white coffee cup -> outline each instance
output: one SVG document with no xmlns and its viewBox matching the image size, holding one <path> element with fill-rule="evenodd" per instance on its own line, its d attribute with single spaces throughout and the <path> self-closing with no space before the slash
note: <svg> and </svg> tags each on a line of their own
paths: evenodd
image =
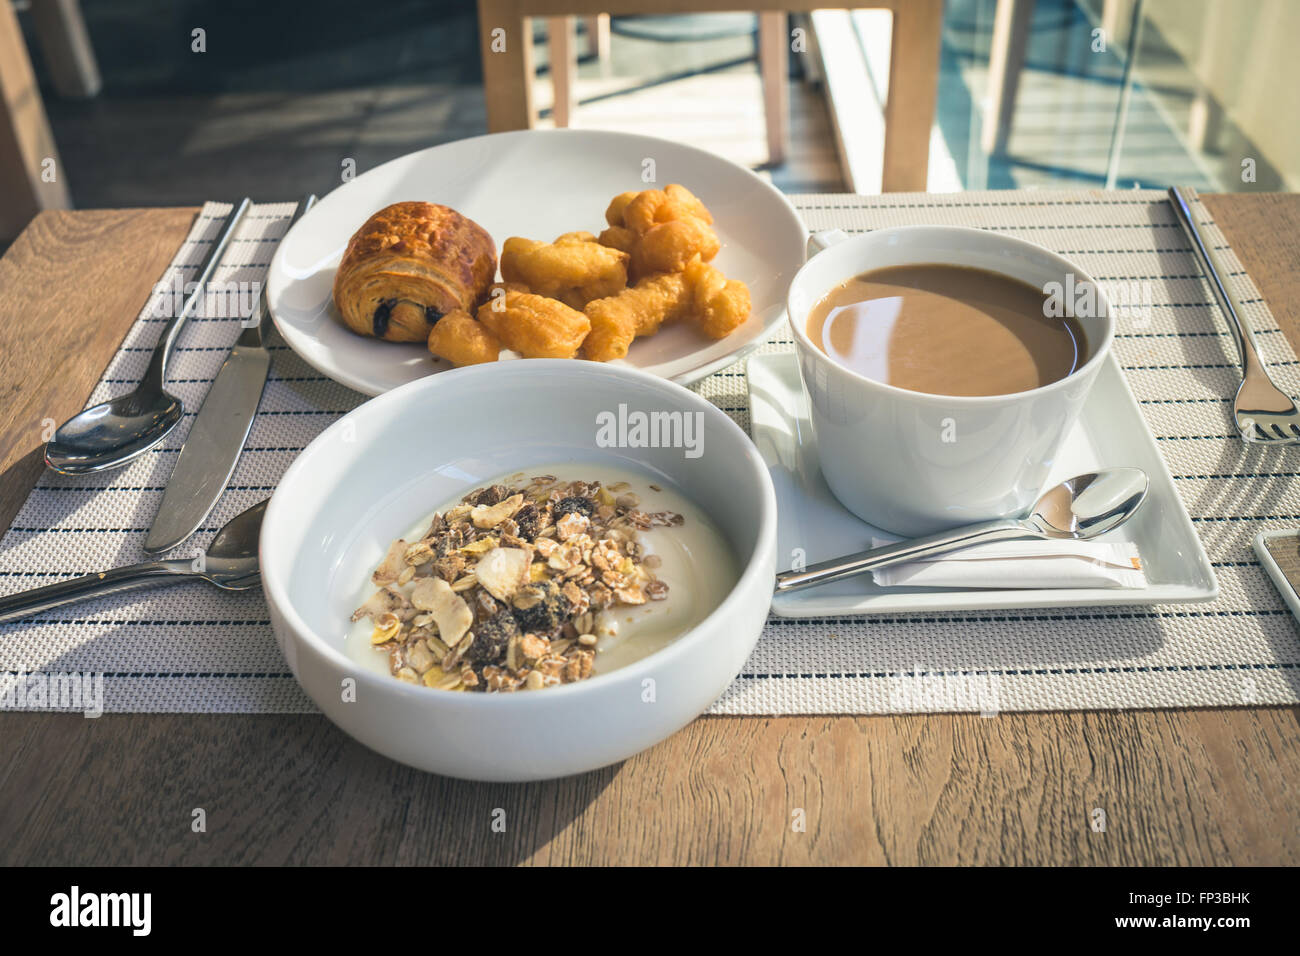
<svg viewBox="0 0 1300 956">
<path fill-rule="evenodd" d="M 1041 493 L 1064 438 L 1075 421 L 1110 350 L 1113 336 L 1111 309 L 1103 291 L 1080 267 L 1033 243 L 976 229 L 942 226 L 911 226 L 884 229 L 851 238 L 838 231 L 815 234 L 809 241 L 810 258 L 792 280 L 787 303 L 821 468 L 830 489 L 845 507 L 875 527 L 912 537 L 978 521 L 1024 513 Z M 998 396 L 945 396 L 911 391 L 866 378 L 831 359 L 808 336 L 806 324 L 813 307 L 837 285 L 866 271 L 908 264 L 948 264 L 999 273 L 1048 291 L 1058 282 L 1064 296 L 1092 285 L 1093 307 L 1070 311 L 1085 333 L 1088 349 L 1086 362 L 1069 376 L 1030 391 Z"/>
</svg>

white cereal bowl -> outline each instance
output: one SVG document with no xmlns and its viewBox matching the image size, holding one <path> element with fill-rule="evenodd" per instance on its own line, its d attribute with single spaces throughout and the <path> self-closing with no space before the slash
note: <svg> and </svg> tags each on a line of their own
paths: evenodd
<svg viewBox="0 0 1300 956">
<path fill-rule="evenodd" d="M 367 402 L 335 423 L 306 448 L 286 473 L 266 510 L 260 541 L 261 579 L 277 641 L 295 678 L 330 720 L 361 743 L 395 760 L 431 772 L 479 781 L 525 781 L 581 773 L 623 760 L 671 735 L 707 708 L 740 672 L 768 615 L 775 570 L 776 499 L 768 471 L 748 437 L 725 414 L 695 393 L 648 373 L 578 361 L 530 360 L 464 368 L 417 380 Z M 350 615 L 369 575 L 392 541 L 440 505 L 499 475 L 560 462 L 600 464 L 633 468 L 676 487 L 708 515 L 728 539 L 740 570 L 738 583 L 714 612 L 678 640 L 638 662 L 582 682 L 515 694 L 456 693 L 411 685 L 361 667 L 344 650 Z M 597 414 L 625 404 L 630 411 L 699 413 L 703 439 L 699 456 L 689 458 L 682 448 L 597 448 Z"/>
</svg>

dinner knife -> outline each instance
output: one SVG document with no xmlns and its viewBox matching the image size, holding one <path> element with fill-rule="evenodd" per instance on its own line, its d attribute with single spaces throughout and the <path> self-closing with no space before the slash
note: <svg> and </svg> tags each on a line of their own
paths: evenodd
<svg viewBox="0 0 1300 956">
<path fill-rule="evenodd" d="M 201 525 L 227 484 L 248 437 L 272 363 L 265 341 L 270 325 L 265 284 L 258 301 L 209 390 L 184 443 L 164 491 L 162 501 L 143 548 L 149 554 L 163 553 L 178 545 Z M 313 194 L 300 201 L 290 222 L 290 229 L 317 200 Z"/>
</svg>

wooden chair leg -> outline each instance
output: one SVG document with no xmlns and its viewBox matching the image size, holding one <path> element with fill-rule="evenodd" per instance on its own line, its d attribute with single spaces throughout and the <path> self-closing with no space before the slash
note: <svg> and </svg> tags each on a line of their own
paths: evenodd
<svg viewBox="0 0 1300 956">
<path fill-rule="evenodd" d="M 1014 112 L 1020 78 L 1023 67 L 1035 0 L 998 0 L 992 33 L 988 79 L 988 105 L 984 113 L 981 136 L 981 146 L 987 155 L 997 155 L 1005 151 Z"/>
<path fill-rule="evenodd" d="M 40 210 L 70 207 L 66 173 L 61 163 L 15 12 L 9 2 L 0 2 L 0 239 L 14 238 Z"/>
<path fill-rule="evenodd" d="M 534 76 L 530 18 L 518 14 L 516 5 L 508 0 L 478 0 L 479 23 L 488 129 L 493 132 L 530 128 L 535 125 L 532 85 Z"/>
<path fill-rule="evenodd" d="M 588 49 L 589 55 L 593 56 L 602 63 L 610 57 L 610 15 L 605 13 L 583 17 L 588 39 Z"/>
<path fill-rule="evenodd" d="M 96 96 L 103 86 L 93 48 L 80 9 L 79 0 L 32 0 L 31 12 L 33 25 L 56 90 L 62 96 L 73 98 L 88 98 Z"/>
<path fill-rule="evenodd" d="M 547 17 L 550 69 L 554 92 L 552 115 L 556 128 L 565 128 L 571 125 L 577 103 L 576 90 L 577 67 L 576 20 L 574 16 Z"/>
<path fill-rule="evenodd" d="M 789 138 L 788 66 L 789 38 L 786 13 L 782 11 L 759 13 L 759 60 L 764 99 L 769 165 L 781 165 L 786 161 Z"/>
<path fill-rule="evenodd" d="M 943 0 L 911 0 L 894 8 L 890 60 L 890 72 L 885 115 L 886 122 L 882 182 L 882 191 L 924 191 L 927 185 L 930 135 L 934 119 L 940 52 Z"/>
</svg>

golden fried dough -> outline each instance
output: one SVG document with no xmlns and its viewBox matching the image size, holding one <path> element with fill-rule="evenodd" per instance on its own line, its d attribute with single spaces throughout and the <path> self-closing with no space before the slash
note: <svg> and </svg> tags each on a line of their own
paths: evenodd
<svg viewBox="0 0 1300 956">
<path fill-rule="evenodd" d="M 603 361 L 625 357 L 632 342 L 637 336 L 654 334 L 663 323 L 675 321 L 685 315 L 693 301 L 690 287 L 681 273 L 670 273 L 647 277 L 615 296 L 595 300 L 587 304 L 585 312 L 591 324 L 591 330 L 582 347 L 588 360 Z"/>
<path fill-rule="evenodd" d="M 666 205 L 668 201 L 665 191 L 660 190 L 646 190 L 637 194 L 626 206 L 623 213 L 624 225 L 639 235 L 644 233 L 659 221 L 668 221 L 658 219 L 658 214 Z"/>
<path fill-rule="evenodd" d="M 623 210 L 623 224 L 638 234 L 644 234 L 657 224 L 690 217 L 698 219 L 707 225 L 713 223 L 712 215 L 704 204 L 684 187 L 678 184 L 670 184 L 663 190 L 646 190 L 636 195 Z"/>
<path fill-rule="evenodd" d="M 607 223 L 611 226 L 616 226 L 620 227 L 625 225 L 624 217 L 625 209 L 630 202 L 637 197 L 639 193 L 635 191 L 628 191 L 614 197 L 607 208 L 605 215 Z"/>
<path fill-rule="evenodd" d="M 596 242 L 597 238 L 594 234 L 588 231 L 575 231 L 562 234 L 555 239 L 553 245 L 560 245 L 585 242 Z"/>
<path fill-rule="evenodd" d="M 634 232 L 624 226 L 612 226 L 602 231 L 598 239 L 600 244 L 614 248 L 626 253 L 631 253 L 638 237 Z"/>
<path fill-rule="evenodd" d="M 713 216 L 703 202 L 685 187 L 679 184 L 669 184 L 665 189 L 665 194 L 672 205 L 669 210 L 674 213 L 674 219 L 686 215 L 696 217 L 711 225 L 713 221 Z"/>
<path fill-rule="evenodd" d="M 503 311 L 506 306 L 505 296 L 507 292 L 526 293 L 531 293 L 533 290 L 523 283 L 517 282 L 495 282 L 489 287 L 487 296 L 484 301 L 483 306 L 491 307 L 497 311 Z"/>
<path fill-rule="evenodd" d="M 654 273 L 682 271 L 692 258 L 698 257 L 706 262 L 715 257 L 721 247 L 718 237 L 711 227 L 697 217 L 687 216 L 654 225 L 637 240 L 631 252 L 631 274 L 637 278 Z"/>
<path fill-rule="evenodd" d="M 488 295 L 485 301 L 490 302 L 504 295 L 504 293 L 509 291 L 526 293 L 532 291 L 527 285 L 521 282 L 495 282 L 488 288 Z"/>
<path fill-rule="evenodd" d="M 428 349 L 435 355 L 448 360 L 458 367 L 468 365 L 494 361 L 498 359 L 501 346 L 496 336 L 467 312 L 458 309 L 450 312 L 437 321 L 428 337 Z"/>
<path fill-rule="evenodd" d="M 528 358 L 573 358 L 591 329 L 591 324 L 587 316 L 557 300 L 536 294 L 507 291 L 499 300 L 486 303 L 478 309 L 478 319 L 504 346 Z"/>
<path fill-rule="evenodd" d="M 572 308 L 581 309 L 588 301 L 615 294 L 627 285 L 628 255 L 620 250 L 591 241 L 570 239 L 552 244 L 519 237 L 510 237 L 504 244 L 501 257 L 501 272 L 505 281 L 523 283 L 535 294 L 559 300 Z"/>
<path fill-rule="evenodd" d="M 691 291 L 690 319 L 707 337 L 720 339 L 728 335 L 745 322 L 751 312 L 751 298 L 747 286 L 738 280 L 728 280 L 719 269 L 700 259 L 693 259 L 686 265 L 683 275 Z"/>
</svg>

